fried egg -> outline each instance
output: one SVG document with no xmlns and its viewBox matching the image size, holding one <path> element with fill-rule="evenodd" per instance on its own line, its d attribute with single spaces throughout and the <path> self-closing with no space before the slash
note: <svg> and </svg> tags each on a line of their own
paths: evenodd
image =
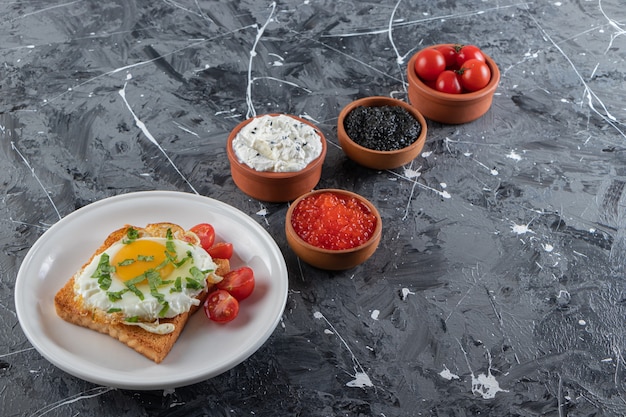
<svg viewBox="0 0 626 417">
<path fill-rule="evenodd" d="M 75 293 L 82 298 L 84 305 L 118 317 L 129 323 L 157 322 L 159 318 L 170 318 L 189 311 L 192 306 L 197 306 L 200 302 L 196 297 L 207 288 L 208 284 L 219 282 L 222 278 L 213 274 L 217 268 L 211 257 L 202 247 L 176 238 L 168 231 L 167 237 L 140 236 L 126 237 L 116 242 L 99 255 L 94 257 L 89 264 L 75 275 Z"/>
</svg>

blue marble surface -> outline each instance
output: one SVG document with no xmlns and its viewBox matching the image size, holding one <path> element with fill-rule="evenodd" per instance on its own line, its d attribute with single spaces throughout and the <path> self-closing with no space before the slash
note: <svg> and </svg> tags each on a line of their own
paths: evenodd
<svg viewBox="0 0 626 417">
<path fill-rule="evenodd" d="M 496 0 L 303 1 L 85 1 L 9 0 L 0 2 L 0 313 L 0 415 L 5 416 L 508 416 L 626 416 L 624 271 L 625 256 L 626 116 L 626 10 L 619 0 L 536 1 Z M 268 341 L 245 362 L 207 381 L 175 389 L 135 391 L 100 386 L 65 373 L 44 359 L 25 337 L 16 314 L 14 291 L 17 272 L 29 249 L 49 227 L 82 206 L 108 197 L 142 190 L 174 190 L 209 196 L 242 210 L 268 231 L 282 250 L 289 272 L 289 296 L 282 320 Z M 376 204 L 385 222 L 382 245 L 368 262 L 347 272 L 324 272 L 298 261 L 284 238 L 284 218 L 288 205 L 254 200 L 239 191 L 230 176 L 224 145 L 230 130 L 247 117 L 270 112 L 290 113 L 309 119 L 324 132 L 330 146 L 318 188 L 342 188 L 362 194 Z M 459 42 L 479 45 L 497 62 L 502 76 L 491 110 L 475 122 L 451 126 L 428 121 L 428 138 L 422 154 L 407 166 L 389 171 L 372 171 L 347 160 L 336 140 L 337 114 L 352 99 L 379 94 L 407 100 L 406 62 L 424 45 Z"/>
</svg>

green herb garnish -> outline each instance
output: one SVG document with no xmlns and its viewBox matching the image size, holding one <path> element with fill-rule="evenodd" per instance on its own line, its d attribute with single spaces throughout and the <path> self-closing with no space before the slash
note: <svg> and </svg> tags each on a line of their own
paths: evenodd
<svg viewBox="0 0 626 417">
<path fill-rule="evenodd" d="M 139 231 L 132 227 L 127 228 L 126 236 L 127 240 L 123 240 L 125 241 L 123 243 L 127 244 L 132 242 L 139 238 Z"/>
<path fill-rule="evenodd" d="M 144 300 L 145 296 L 144 295 L 136 286 L 137 285 L 129 282 L 131 281 L 128 281 L 125 283 L 128 289 L 129 290 L 135 294 L 140 300 Z"/>
<path fill-rule="evenodd" d="M 193 279 L 202 282 L 204 279 L 205 281 L 206 273 L 195 266 L 192 266 L 189 271 L 192 275 Z"/>
<path fill-rule="evenodd" d="M 167 312 L 169 309 L 169 304 L 167 301 L 163 301 L 162 305 L 163 305 L 162 309 L 159 312 L 159 317 L 164 317 Z"/>
<path fill-rule="evenodd" d="M 171 289 L 170 287 L 170 293 L 181 292 L 182 292 L 182 280 L 180 276 L 176 278 L 174 285 Z"/>
<path fill-rule="evenodd" d="M 160 298 L 162 299 L 162 295 L 158 293 L 157 288 L 162 282 L 160 274 L 154 269 L 147 270 L 145 273 L 151 293 L 154 296 L 161 301 Z"/>
<path fill-rule="evenodd" d="M 128 292 L 128 289 L 124 289 L 116 292 L 107 292 L 108 299 L 112 302 L 118 301 L 122 299 L 122 295 L 127 292 Z"/>
<path fill-rule="evenodd" d="M 204 288 L 203 284 L 201 282 L 189 277 L 186 277 L 186 288 L 196 290 Z"/>
<path fill-rule="evenodd" d="M 175 245 L 173 241 L 173 234 L 169 227 L 166 233 L 166 250 L 169 252 L 175 253 L 176 252 Z"/>
<path fill-rule="evenodd" d="M 109 262 L 109 255 L 105 253 L 102 253 L 97 268 L 91 276 L 93 278 L 97 278 L 98 280 L 99 287 L 104 290 L 108 290 L 112 282 L 111 273 L 115 271 L 115 269 Z"/>
<path fill-rule="evenodd" d="M 133 259 L 126 259 L 118 263 L 118 266 L 127 266 L 132 264 L 136 261 Z"/>
</svg>

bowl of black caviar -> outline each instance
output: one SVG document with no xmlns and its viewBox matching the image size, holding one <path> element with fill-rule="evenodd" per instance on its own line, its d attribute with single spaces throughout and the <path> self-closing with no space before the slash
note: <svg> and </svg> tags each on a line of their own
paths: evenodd
<svg viewBox="0 0 626 417">
<path fill-rule="evenodd" d="M 417 157 L 423 148 L 426 139 L 427 125 L 423 115 L 416 109 L 404 101 L 384 96 L 375 96 L 358 99 L 352 102 L 343 108 L 338 117 L 338 128 L 337 132 L 339 143 L 346 156 L 359 164 L 372 169 L 393 169 L 405 165 Z"/>
</svg>

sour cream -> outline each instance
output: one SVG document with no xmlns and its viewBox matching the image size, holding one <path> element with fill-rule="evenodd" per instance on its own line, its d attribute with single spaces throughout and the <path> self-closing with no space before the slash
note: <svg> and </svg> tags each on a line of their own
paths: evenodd
<svg viewBox="0 0 626 417">
<path fill-rule="evenodd" d="M 291 172 L 300 171 L 321 154 L 322 150 L 321 137 L 312 126 L 286 115 L 265 115 L 256 118 L 242 128 L 233 140 L 232 144 L 235 154 L 240 162 L 258 171 L 281 172 Z"/>
</svg>

